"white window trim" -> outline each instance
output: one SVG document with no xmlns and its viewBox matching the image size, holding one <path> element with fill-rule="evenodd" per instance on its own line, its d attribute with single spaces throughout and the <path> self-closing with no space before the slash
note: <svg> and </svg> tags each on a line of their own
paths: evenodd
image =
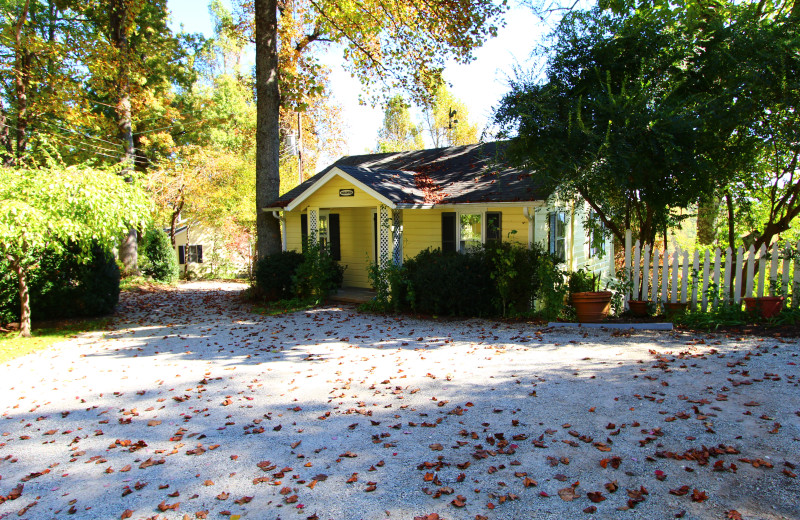
<svg viewBox="0 0 800 520">
<path fill-rule="evenodd" d="M 502 225 L 503 216 L 504 211 L 495 209 L 495 206 L 481 205 L 483 206 L 470 206 L 468 209 L 456 211 L 456 238 L 457 250 L 461 253 L 466 252 L 461 249 L 462 236 L 461 235 L 461 215 L 466 215 L 481 214 L 481 244 L 486 245 L 487 229 L 487 213 L 501 213 L 501 227 Z M 502 235 L 502 227 L 501 230 L 501 242 L 504 242 Z"/>
</svg>

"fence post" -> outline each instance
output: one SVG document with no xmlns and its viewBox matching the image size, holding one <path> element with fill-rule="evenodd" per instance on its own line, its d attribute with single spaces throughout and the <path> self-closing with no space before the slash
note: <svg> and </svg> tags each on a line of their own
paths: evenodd
<svg viewBox="0 0 800 520">
<path fill-rule="evenodd" d="M 670 258 L 669 253 L 667 249 L 665 249 L 662 254 L 662 261 L 661 284 L 661 300 L 664 302 L 670 301 L 668 299 L 669 264 Z"/>
<path fill-rule="evenodd" d="M 753 287 L 755 279 L 753 272 L 754 263 L 755 259 L 755 250 L 752 244 L 748 250 L 748 255 L 746 271 L 743 274 L 745 285 L 745 297 L 751 297 L 753 293 Z"/>
<path fill-rule="evenodd" d="M 703 267 L 703 271 L 702 298 L 702 302 L 701 309 L 703 312 L 707 312 L 708 298 L 709 272 L 710 270 L 710 251 L 706 251 L 704 257 Z"/>
<path fill-rule="evenodd" d="M 625 233 L 625 276 L 627 280 L 632 281 L 632 267 L 631 263 L 632 257 L 631 253 L 632 241 L 632 233 L 630 229 L 627 229 Z M 628 308 L 628 301 L 632 296 L 633 289 L 629 290 L 623 297 L 623 308 L 627 310 Z"/>
<path fill-rule="evenodd" d="M 790 260 L 790 256 L 791 252 L 788 244 L 786 244 L 786 248 L 784 249 L 782 263 L 782 291 L 785 297 L 788 297 L 789 293 L 789 288 Z M 789 302 L 784 300 L 784 306 L 788 306 Z"/>
<path fill-rule="evenodd" d="M 692 309 L 697 310 L 698 291 L 700 280 L 697 278 L 700 276 L 699 269 L 699 251 L 695 249 L 693 260 L 693 270 L 692 277 L 693 275 L 692 294 Z"/>
<path fill-rule="evenodd" d="M 649 276 L 651 271 L 650 262 L 650 245 L 646 244 L 644 247 L 644 255 L 642 276 L 643 280 L 642 285 L 642 300 L 649 300 L 653 298 L 649 291 L 650 281 Z M 796 279 L 800 280 L 800 278 L 796 278 Z"/>
<path fill-rule="evenodd" d="M 725 252 L 725 270 L 724 275 L 723 298 L 725 303 L 728 304 L 731 302 L 731 281 L 732 259 L 732 251 L 730 247 L 728 247 Z"/>
<path fill-rule="evenodd" d="M 775 296 L 775 290 L 777 283 L 778 272 L 777 272 L 779 260 L 778 243 L 777 241 L 773 243 L 771 250 L 771 258 L 770 273 L 769 296 Z"/>
<path fill-rule="evenodd" d="M 640 296 L 639 286 L 640 278 L 640 263 L 641 255 L 640 242 L 638 239 L 635 244 L 634 254 L 633 279 L 633 300 L 643 300 L 644 298 Z"/>
<path fill-rule="evenodd" d="M 800 262 L 795 255 L 794 262 L 794 267 L 792 289 L 792 307 L 796 308 L 800 307 L 800 297 L 796 297 L 797 294 L 800 293 Z M 800 239 L 797 244 L 797 248 L 796 250 L 800 255 Z"/>
<path fill-rule="evenodd" d="M 688 250 L 683 253 L 682 283 L 681 292 L 681 302 L 685 303 L 689 300 L 687 292 L 688 283 L 689 255 Z"/>
<path fill-rule="evenodd" d="M 736 251 L 736 265 L 734 274 L 734 287 L 733 296 L 735 304 L 739 305 L 741 301 L 742 291 L 742 287 L 744 286 L 743 273 L 743 264 L 745 252 L 742 246 L 739 246 Z"/>
<path fill-rule="evenodd" d="M 717 247 L 715 250 L 715 256 L 714 275 L 713 280 L 716 286 L 716 290 L 714 295 L 713 308 L 717 308 L 719 304 L 719 298 L 721 282 L 721 274 L 720 276 L 722 262 L 720 249 Z"/>
<path fill-rule="evenodd" d="M 762 245 L 759 249 L 759 261 L 757 297 L 764 297 L 764 290 L 766 271 L 766 253 L 767 255 L 766 245 L 762 244 Z"/>
<path fill-rule="evenodd" d="M 675 252 L 671 256 L 671 261 L 672 267 L 670 299 L 671 302 L 677 302 L 678 270 L 679 272 L 679 259 L 681 250 L 678 247 Z"/>
<path fill-rule="evenodd" d="M 659 292 L 660 287 L 659 283 L 661 254 L 659 249 L 654 247 L 653 250 L 653 260 L 651 278 L 651 296 L 654 301 L 659 301 L 660 297 Z"/>
</svg>

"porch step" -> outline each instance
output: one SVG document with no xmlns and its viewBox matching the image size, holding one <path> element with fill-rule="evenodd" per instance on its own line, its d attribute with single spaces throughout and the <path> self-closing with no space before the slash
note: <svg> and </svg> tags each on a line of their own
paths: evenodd
<svg viewBox="0 0 800 520">
<path fill-rule="evenodd" d="M 331 301 L 346 303 L 352 303 L 357 304 L 364 303 L 374 298 L 376 294 L 374 290 L 364 288 L 350 287 L 342 287 L 337 292 L 330 296 Z"/>
</svg>

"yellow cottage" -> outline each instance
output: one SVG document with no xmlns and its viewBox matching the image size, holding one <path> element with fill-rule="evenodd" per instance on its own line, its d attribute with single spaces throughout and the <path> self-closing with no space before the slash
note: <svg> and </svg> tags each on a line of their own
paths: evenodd
<svg viewBox="0 0 800 520">
<path fill-rule="evenodd" d="M 406 152 L 345 156 L 276 200 L 263 210 L 272 212 L 281 222 L 283 249 L 300 251 L 306 237 L 316 237 L 345 268 L 343 286 L 369 288 L 367 269 L 369 263 L 391 261 L 399 264 L 427 248 L 439 248 L 445 251 L 466 251 L 480 244 L 496 240 L 512 241 L 527 245 L 538 242 L 560 257 L 568 269 L 586 268 L 606 276 L 613 271 L 613 245 L 611 240 L 593 240 L 583 228 L 588 209 L 585 204 L 560 205 L 549 201 L 532 172 L 513 168 L 503 161 L 504 142 L 489 143 Z"/>
</svg>

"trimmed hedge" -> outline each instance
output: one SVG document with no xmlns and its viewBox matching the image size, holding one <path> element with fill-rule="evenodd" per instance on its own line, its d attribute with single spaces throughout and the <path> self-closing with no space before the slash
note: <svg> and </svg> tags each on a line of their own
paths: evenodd
<svg viewBox="0 0 800 520">
<path fill-rule="evenodd" d="M 57 254 L 51 251 L 45 251 L 41 256 L 38 268 L 31 270 L 28 279 L 33 320 L 98 316 L 112 313 L 119 299 L 120 272 L 115 259 L 111 253 L 98 247 L 93 247 L 91 260 L 84 264 L 77 262 L 73 252 L 78 250 L 73 245 L 65 254 Z M 17 277 L 5 260 L 0 259 L 0 322 L 18 321 L 20 316 L 20 308 Z"/>
<path fill-rule="evenodd" d="M 292 299 L 295 295 L 293 277 L 304 260 L 303 254 L 295 251 L 287 251 L 270 255 L 257 261 L 255 267 L 255 282 L 260 294 L 268 301 Z"/>
</svg>

